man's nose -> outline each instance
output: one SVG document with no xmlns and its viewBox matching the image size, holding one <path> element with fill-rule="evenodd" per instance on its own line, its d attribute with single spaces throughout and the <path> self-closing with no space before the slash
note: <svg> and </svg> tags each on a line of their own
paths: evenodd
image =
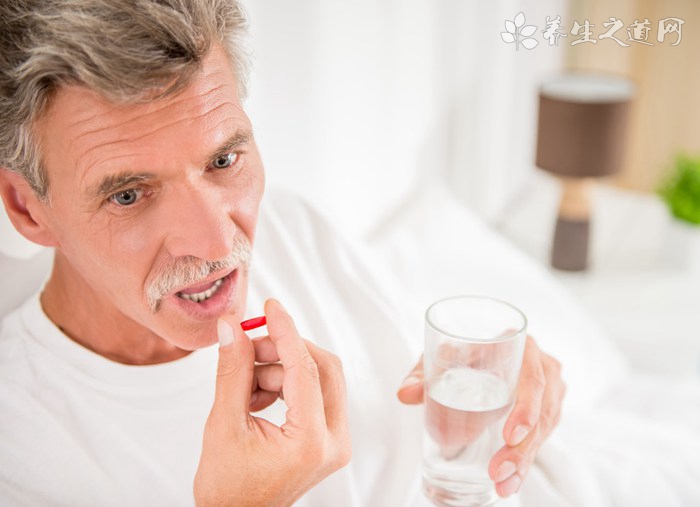
<svg viewBox="0 0 700 507">
<path fill-rule="evenodd" d="M 224 200 L 218 191 L 211 189 L 200 189 L 189 187 L 178 190 L 175 194 L 170 196 L 167 210 L 162 219 L 167 223 L 166 228 L 165 246 L 172 257 L 191 256 L 210 261 L 217 260 L 225 257 L 232 251 L 233 239 L 237 231 L 237 227 Z"/>
</svg>

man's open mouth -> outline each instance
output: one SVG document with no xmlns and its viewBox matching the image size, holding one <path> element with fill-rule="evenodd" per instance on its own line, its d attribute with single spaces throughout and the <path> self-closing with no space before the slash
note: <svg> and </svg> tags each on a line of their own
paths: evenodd
<svg viewBox="0 0 700 507">
<path fill-rule="evenodd" d="M 230 308 L 236 296 L 240 268 L 235 268 L 227 273 L 221 272 L 213 274 L 204 281 L 181 288 L 175 292 L 170 293 L 169 299 L 178 308 L 190 317 L 202 321 L 209 321 L 214 318 L 218 318 Z"/>
<path fill-rule="evenodd" d="M 176 293 L 177 296 L 185 300 L 197 302 L 197 303 L 202 302 L 213 296 L 223 283 L 223 277 L 211 283 L 207 284 L 200 284 L 199 286 L 195 286 Z M 202 286 L 206 287 L 202 290 L 200 290 Z"/>
</svg>

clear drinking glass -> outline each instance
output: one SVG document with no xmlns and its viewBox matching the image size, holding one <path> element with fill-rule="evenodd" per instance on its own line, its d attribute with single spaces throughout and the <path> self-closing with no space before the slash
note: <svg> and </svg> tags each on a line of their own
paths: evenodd
<svg viewBox="0 0 700 507">
<path fill-rule="evenodd" d="M 434 504 L 442 506 L 492 506 L 498 499 L 493 483 L 488 475 L 488 465 L 492 457 L 504 444 L 502 433 L 505 421 L 512 408 L 525 346 L 527 320 L 522 312 L 510 304 L 493 298 L 477 296 L 455 296 L 437 301 L 428 308 L 425 315 L 425 346 L 424 361 L 425 383 L 425 425 L 423 441 L 423 488 L 426 495 Z"/>
</svg>

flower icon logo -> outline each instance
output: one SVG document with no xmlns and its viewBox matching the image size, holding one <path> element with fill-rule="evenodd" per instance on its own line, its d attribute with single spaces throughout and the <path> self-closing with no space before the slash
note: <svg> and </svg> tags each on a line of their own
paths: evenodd
<svg viewBox="0 0 700 507">
<path fill-rule="evenodd" d="M 532 49 L 538 45 L 538 41 L 530 37 L 536 32 L 537 27 L 533 25 L 529 25 L 525 26 L 525 17 L 522 11 L 515 16 L 514 21 L 506 20 L 505 23 L 506 32 L 501 32 L 501 38 L 505 43 L 516 43 L 516 52 L 521 44 L 523 46 L 528 50 Z"/>
</svg>

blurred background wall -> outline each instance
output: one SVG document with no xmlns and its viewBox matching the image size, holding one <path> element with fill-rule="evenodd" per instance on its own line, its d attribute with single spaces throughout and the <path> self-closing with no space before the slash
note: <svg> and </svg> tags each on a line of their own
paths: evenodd
<svg viewBox="0 0 700 507">
<path fill-rule="evenodd" d="M 544 79 L 563 70 L 593 70 L 627 76 L 636 82 L 639 92 L 633 108 L 624 168 L 606 183 L 647 192 L 655 190 L 660 176 L 679 151 L 700 152 L 700 97 L 698 90 L 700 45 L 700 3 L 696 0 L 506 0 L 487 2 L 456 0 L 326 0 L 246 1 L 251 20 L 254 69 L 248 107 L 270 178 L 304 192 L 351 234 L 366 235 L 416 191 L 433 181 L 445 181 L 461 199 L 490 223 L 501 222 L 526 191 L 533 175 L 538 86 Z M 636 44 L 624 48 L 609 40 L 571 46 L 573 21 L 594 23 L 594 38 L 606 31 L 602 24 L 613 16 L 623 20 L 626 28 L 637 19 L 650 19 L 652 47 Z M 501 41 L 505 20 L 512 20 L 519 11 L 525 14 L 527 24 L 537 25 L 538 46 L 529 51 Z M 678 16 L 686 21 L 679 46 L 655 41 L 658 19 Z M 542 36 L 546 17 L 561 16 L 563 36 L 557 46 L 549 46 Z M 624 37 L 625 27 L 615 35 Z"/>
<path fill-rule="evenodd" d="M 486 218 L 497 217 L 533 169 L 538 84 L 545 76 L 562 68 L 565 48 L 541 45 L 530 52 L 504 43 L 500 36 L 505 21 L 523 10 L 529 24 L 538 24 L 541 31 L 546 16 L 566 15 L 566 1 L 534 1 L 468 2 L 461 0 L 359 0 L 351 2 L 311 0 L 288 1 L 272 0 L 263 2 L 247 2 L 253 36 L 254 70 L 248 107 L 270 179 L 288 184 L 304 192 L 351 234 L 365 234 L 416 190 L 435 180 L 447 181 L 461 198 Z"/>
<path fill-rule="evenodd" d="M 600 71 L 624 75 L 634 80 L 639 90 L 632 110 L 629 136 L 624 165 L 610 183 L 626 188 L 643 191 L 653 191 L 679 152 L 700 154 L 700 25 L 700 1 L 694 0 L 572 0 L 571 17 L 581 20 L 586 19 L 598 26 L 593 30 L 607 30 L 601 26 L 611 15 L 621 18 L 629 25 L 638 19 L 642 22 L 647 18 L 651 23 L 650 42 L 655 43 L 654 47 L 631 43 L 629 48 L 606 42 L 604 49 L 601 42 L 595 45 L 585 44 L 567 48 L 565 64 L 567 69 Z M 678 17 L 684 20 L 681 43 L 674 47 L 667 42 L 660 44 L 657 40 L 657 21 L 669 17 Z M 671 38 L 671 43 L 677 39 L 675 33 Z"/>
</svg>

